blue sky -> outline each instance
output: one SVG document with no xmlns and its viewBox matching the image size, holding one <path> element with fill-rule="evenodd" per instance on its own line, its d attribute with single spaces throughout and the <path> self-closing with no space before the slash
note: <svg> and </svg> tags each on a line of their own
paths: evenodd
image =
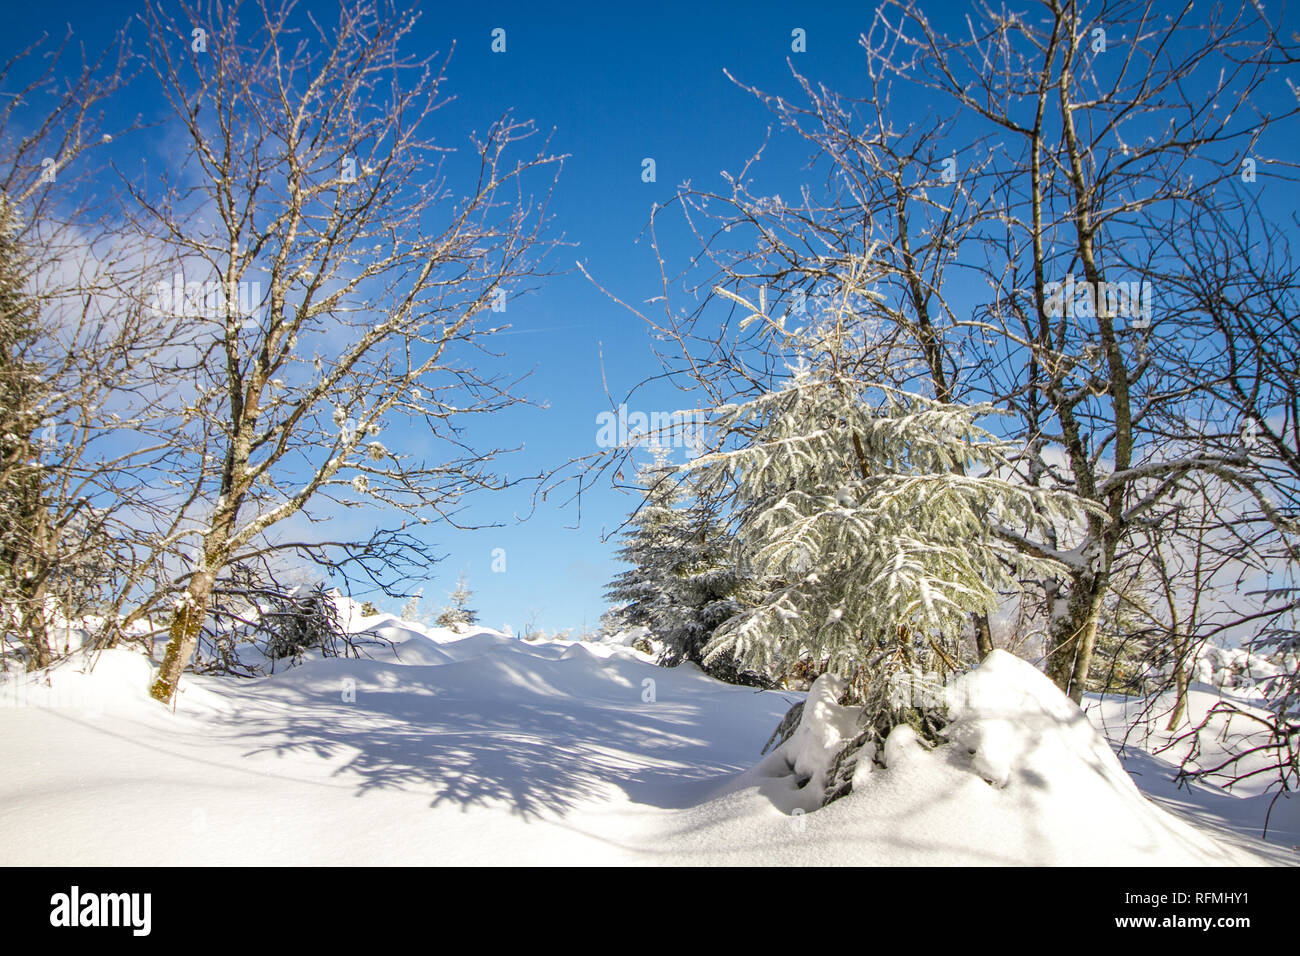
<svg viewBox="0 0 1300 956">
<path fill-rule="evenodd" d="M 550 408 L 512 410 L 471 433 L 481 444 L 527 445 L 501 467 L 512 475 L 532 473 L 596 451 L 597 414 L 609 408 L 603 380 L 616 398 L 657 370 L 646 329 L 571 268 L 576 259 L 614 293 L 632 302 L 657 294 L 658 271 L 645 240 L 637 243 L 654 203 L 669 200 L 680 182 L 718 188 L 722 169 L 735 170 L 761 144 L 771 117 L 765 108 L 724 76 L 723 69 L 771 93 L 793 93 L 787 57 L 813 80 L 856 94 L 864 81 L 858 37 L 870 24 L 875 4 L 663 3 L 650 4 L 426 3 L 409 52 L 417 55 L 454 48 L 446 88 L 457 100 L 441 116 L 447 145 L 464 145 L 468 130 L 484 127 L 508 108 L 554 134 L 553 149 L 569 154 L 553 203 L 554 228 L 575 246 L 562 248 L 552 264 L 565 272 L 507 308 L 513 332 L 500 340 L 513 370 L 535 369 L 525 392 Z M 584 493 L 580 524 L 577 508 L 542 504 L 524 524 L 514 520 L 530 508 L 523 492 L 478 499 L 466 514 L 470 522 L 503 522 L 500 528 L 467 533 L 431 525 L 425 538 L 447 557 L 424 582 L 426 608 L 440 605 L 460 572 L 467 572 L 484 624 L 556 628 L 594 625 L 605 606 L 602 587 L 617 570 L 608 536 L 637 502 L 604 483 Z M 135 3 L 24 4 L 7 11 L 6 53 L 47 31 L 58 38 L 67 23 L 93 49 L 139 8 Z M 764 169 L 781 171 L 787 188 L 797 182 L 806 147 L 779 137 L 765 152 Z M 632 406 L 645 411 L 678 407 L 670 392 L 649 391 Z M 124 112 L 157 108 L 144 86 Z M 791 53 L 791 30 L 806 30 L 807 53 Z M 642 159 L 655 159 L 658 182 L 642 182 Z M 506 30 L 506 53 L 491 52 L 492 30 Z M 494 549 L 504 549 L 505 572 L 492 571 Z M 965 4 L 934 4 L 936 18 Z M 121 143 L 121 149 L 149 150 L 144 143 Z"/>
<path fill-rule="evenodd" d="M 648 246 L 637 242 L 655 202 L 665 202 L 683 180 L 714 187 L 761 143 L 769 117 L 765 109 L 723 76 L 724 67 L 743 79 L 786 93 L 792 88 L 786 63 L 793 28 L 803 28 L 810 39 L 799 64 L 818 78 L 847 80 L 860 60 L 856 37 L 869 24 L 872 8 L 864 4 L 820 5 L 814 10 L 778 4 L 671 4 L 635 7 L 618 4 L 449 3 L 425 3 L 408 52 L 421 55 L 454 48 L 445 89 L 456 99 L 440 116 L 442 142 L 464 146 L 469 129 L 484 127 L 508 108 L 553 134 L 554 151 L 568 155 L 552 207 L 555 228 L 570 242 L 551 262 L 561 273 L 535 293 L 509 303 L 510 334 L 500 340 L 512 368 L 534 370 L 524 392 L 548 409 L 519 408 L 490 423 L 477 421 L 473 435 L 482 443 L 527 446 L 501 467 L 512 475 L 529 474 L 596 451 L 597 414 L 609 407 L 601 377 L 616 398 L 657 369 L 645 327 L 592 286 L 572 265 L 578 259 L 608 289 L 634 302 L 656 293 L 657 273 Z M 445 557 L 424 582 L 425 608 L 439 605 L 461 571 L 467 573 L 485 624 L 556 628 L 594 625 L 604 609 L 603 586 L 616 571 L 609 534 L 636 504 L 635 498 L 603 484 L 584 492 L 582 509 L 543 504 L 522 524 L 514 519 L 531 511 L 525 491 L 477 499 L 464 515 L 472 523 L 501 522 L 501 527 L 468 533 L 431 525 L 424 537 Z M 7 54 L 47 32 L 57 41 L 70 24 L 76 39 L 95 51 L 141 7 L 134 3 L 77 2 L 21 5 L 8 11 Z M 117 108 L 123 114 L 161 115 L 159 103 L 146 77 Z M 138 154 L 167 158 L 155 133 L 115 141 L 116 160 Z M 491 52 L 492 30 L 506 30 L 506 53 Z M 657 182 L 642 182 L 642 159 L 656 160 Z M 505 549 L 505 572 L 492 572 L 494 548 Z M 353 511 L 344 520 L 363 524 L 377 519 L 371 512 Z M 678 407 L 672 394 L 663 393 L 663 411 Z"/>
<path fill-rule="evenodd" d="M 797 26 L 809 31 L 811 50 L 843 75 L 854 66 L 857 35 L 869 23 L 870 7 L 846 4 L 838 17 L 829 7 L 807 12 L 791 5 L 746 5 L 741 16 L 733 5 L 576 5 L 554 13 L 552 5 L 486 4 L 427 7 L 421 33 L 441 48 L 447 35 L 458 41 L 448 78 L 464 117 L 490 116 L 507 106 L 555 132 L 554 147 L 568 156 L 553 207 L 557 226 L 576 247 L 562 249 L 558 264 L 566 269 L 579 258 L 595 279 L 629 302 L 657 293 L 657 271 L 642 233 L 654 203 L 667 201 L 680 181 L 717 187 L 722 169 L 733 169 L 762 142 L 768 112 L 723 76 L 724 67 L 749 81 L 789 90 L 790 32 Z M 522 410 L 495 423 L 506 440 L 528 441 L 520 462 L 542 467 L 596 451 L 596 415 L 609 407 L 601 376 L 615 397 L 657 370 L 646 331 L 636 318 L 612 303 L 574 269 L 551 280 L 540 293 L 510 305 L 510 319 L 519 334 L 507 340 L 519 360 L 537 366 L 528 394 L 550 402 L 546 412 Z M 529 521 L 489 531 L 437 537 L 449 554 L 436 590 L 466 569 L 487 623 L 511 622 L 517 630 L 533 616 L 544 628 L 593 625 L 603 610 L 602 589 L 616 569 L 611 556 L 616 542 L 605 539 L 637 501 L 604 485 L 584 493 L 580 524 L 577 508 L 542 505 Z M 508 507 L 526 507 L 517 501 L 480 502 L 473 513 L 509 519 Z M 491 30 L 506 29 L 507 53 L 491 53 Z M 656 163 L 657 183 L 642 182 L 642 160 L 650 156 Z M 492 573 L 492 548 L 505 548 L 507 572 Z M 655 409 L 673 410 L 676 397 L 661 391 Z M 639 398 L 631 407 L 650 412 Z"/>
</svg>

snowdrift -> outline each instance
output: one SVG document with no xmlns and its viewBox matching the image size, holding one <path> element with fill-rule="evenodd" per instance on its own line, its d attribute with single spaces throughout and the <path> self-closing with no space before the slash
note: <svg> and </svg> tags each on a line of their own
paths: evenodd
<svg viewBox="0 0 1300 956">
<path fill-rule="evenodd" d="M 828 683 L 814 689 L 806 711 L 820 715 L 765 759 L 757 756 L 773 727 L 801 695 L 722 685 L 690 665 L 663 670 L 627 646 L 523 641 L 487 630 L 461 635 L 381 617 L 356 622 L 388 640 L 367 659 L 315 659 L 261 680 L 186 677 L 174 713 L 149 700 L 150 661 L 125 649 L 65 662 L 48 673 L 0 683 L 0 864 L 396 864 L 484 863 L 707 864 L 1245 864 L 1295 861 L 1290 851 L 1187 822 L 1147 801 L 1084 714 L 1029 665 L 999 653 L 951 688 L 952 742 L 931 751 L 897 731 L 885 746 L 885 768 L 859 772 L 853 793 L 819 810 L 799 783 L 825 773 L 839 740 L 852 730 Z"/>
<path fill-rule="evenodd" d="M 1262 862 L 1251 842 L 1194 827 L 1146 799 L 1087 716 L 1034 667 L 999 650 L 947 689 L 950 743 L 928 751 L 908 726 L 896 728 L 885 743 L 882 770 L 866 758 L 858 761 L 851 794 L 817 810 L 833 756 L 855 732 L 852 709 L 834 704 L 841 688 L 823 676 L 810 692 L 803 721 L 796 733 L 741 780 L 732 796 L 696 810 L 703 820 L 693 839 L 724 848 L 728 840 L 766 843 L 768 860 L 802 864 L 980 865 L 1236 865 Z M 755 794 L 791 817 L 780 822 L 766 820 Z M 723 852 L 721 862 L 744 862 L 749 850 Z M 1295 862 L 1279 849 L 1265 852 L 1276 862 Z"/>
</svg>

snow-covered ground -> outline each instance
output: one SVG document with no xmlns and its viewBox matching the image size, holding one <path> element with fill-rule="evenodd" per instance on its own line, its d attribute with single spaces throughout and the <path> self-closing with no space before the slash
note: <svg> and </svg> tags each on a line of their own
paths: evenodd
<svg viewBox="0 0 1300 956">
<path fill-rule="evenodd" d="M 1231 691 L 1206 685 L 1193 685 L 1189 692 L 1186 716 L 1174 734 L 1165 729 L 1174 703 L 1172 693 L 1156 698 L 1093 697 L 1086 702 L 1089 717 L 1102 731 L 1119 755 L 1120 762 L 1147 796 L 1161 806 L 1180 813 L 1208 827 L 1246 836 L 1259 836 L 1267 821 L 1267 842 L 1284 850 L 1281 860 L 1300 865 L 1300 794 L 1277 794 L 1276 771 L 1263 772 L 1263 756 L 1246 756 L 1235 770 L 1240 774 L 1258 770 L 1261 774 L 1233 784 L 1230 790 L 1208 783 L 1176 784 L 1177 769 L 1192 745 L 1187 726 L 1200 724 L 1210 709 Z M 1257 744 L 1259 726 L 1239 716 L 1230 718 L 1217 714 L 1199 734 L 1199 753 L 1189 764 L 1207 770 L 1222 764 L 1231 753 L 1247 750 L 1253 739 Z M 1243 694 L 1234 698 L 1243 708 L 1261 704 L 1259 700 Z"/>
<path fill-rule="evenodd" d="M 187 676 L 174 713 L 147 698 L 151 662 L 126 649 L 70 660 L 45 675 L 0 683 L 0 863 L 7 864 L 966 864 L 1296 864 L 1295 800 L 1275 812 L 1270 844 L 1254 838 L 1263 815 L 1257 801 L 1203 789 L 1173 791 L 1171 765 L 1130 741 L 1124 770 L 1093 725 L 1029 665 L 999 653 L 957 687 L 953 744 L 928 752 L 902 734 L 885 749 L 888 768 L 859 773 L 852 795 L 810 813 L 790 765 L 817 761 L 819 749 L 835 743 L 834 713 L 768 758 L 759 751 L 798 694 L 723 685 L 689 665 L 663 670 L 629 646 L 526 641 L 487 631 L 463 635 L 405 624 L 385 615 L 354 622 L 393 643 L 369 659 L 316 659 L 260 680 Z M 1093 719 L 1122 736 L 1117 703 L 1095 705 Z"/>
</svg>

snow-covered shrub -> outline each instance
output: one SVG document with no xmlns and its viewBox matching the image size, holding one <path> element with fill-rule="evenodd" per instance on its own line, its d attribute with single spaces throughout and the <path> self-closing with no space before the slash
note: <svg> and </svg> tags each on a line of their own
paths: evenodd
<svg viewBox="0 0 1300 956">
<path fill-rule="evenodd" d="M 839 701 L 847 687 L 847 680 L 827 672 L 816 680 L 805 701 L 798 704 L 787 715 L 772 737 L 781 738 L 764 763 L 768 770 L 779 769 L 783 762 L 795 779 L 796 786 L 807 794 L 805 810 L 817 809 L 839 789 L 833 786 L 841 766 L 842 756 L 854 741 L 859 740 L 855 752 L 869 760 L 874 756 L 874 743 L 860 739 L 862 707 L 840 705 Z M 770 739 L 765 754 L 774 741 Z"/>
<path fill-rule="evenodd" d="M 1297 654 L 1284 648 L 1259 645 L 1252 647 L 1223 647 L 1206 643 L 1189 650 L 1187 665 L 1191 681 L 1208 685 L 1223 690 L 1239 692 L 1265 700 L 1273 698 L 1282 688 L 1287 674 L 1297 672 Z M 1174 666 L 1173 661 L 1163 661 L 1151 667 L 1147 673 L 1148 682 L 1157 686 L 1167 685 Z"/>
<path fill-rule="evenodd" d="M 272 579 L 266 571 L 241 562 L 229 568 L 219 581 L 211 607 L 212 613 L 201 632 L 194 664 L 195 671 L 238 676 L 255 676 L 274 671 L 278 662 L 299 663 L 307 650 L 325 657 L 361 655 L 356 639 L 348 633 L 343 605 L 354 607 L 336 591 L 327 591 L 317 582 L 288 587 Z"/>
</svg>

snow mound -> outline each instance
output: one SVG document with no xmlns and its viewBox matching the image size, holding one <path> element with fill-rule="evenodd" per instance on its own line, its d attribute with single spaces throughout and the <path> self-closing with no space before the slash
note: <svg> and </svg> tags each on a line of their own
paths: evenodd
<svg viewBox="0 0 1300 956">
<path fill-rule="evenodd" d="M 819 809 L 826 776 L 839 749 L 855 735 L 856 708 L 838 705 L 839 678 L 820 678 L 810 693 L 800 729 L 726 793 L 688 812 L 681 834 L 697 846 L 745 845 L 751 849 L 723 850 L 716 863 L 750 862 L 758 845 L 764 862 L 804 865 L 1236 865 L 1265 862 L 1239 844 L 1229 845 L 1147 801 L 1085 714 L 1033 666 L 1005 652 L 995 651 L 978 667 L 947 687 L 949 742 L 930 750 L 907 725 L 897 726 L 884 743 L 881 768 L 869 750 L 857 761 L 851 793 Z"/>
<path fill-rule="evenodd" d="M 124 703 L 146 695 L 153 678 L 153 666 L 143 655 L 128 650 L 109 650 L 94 655 L 77 654 L 48 671 L 31 674 L 12 673 L 0 680 L 0 707 L 11 708 L 25 707 L 80 712 L 86 716 L 101 716 L 107 707 L 119 710 Z"/>
<path fill-rule="evenodd" d="M 1045 792 L 1069 792 L 1099 784 L 1126 794 L 1139 793 L 1103 738 L 1079 708 L 1044 675 L 1026 662 L 1006 652 L 995 649 L 978 668 L 959 678 L 947 690 L 949 720 L 947 738 L 970 751 L 972 769 L 995 786 L 1041 787 Z"/>
<path fill-rule="evenodd" d="M 910 727 L 896 727 L 885 744 L 886 769 L 855 777 L 855 791 L 823 810 L 840 826 L 865 817 L 864 835 L 876 831 L 880 821 L 893 821 L 888 842 L 910 846 L 909 858 L 917 862 L 932 854 L 974 862 L 1046 865 L 1221 864 L 1241 861 L 1233 851 L 1153 805 L 1141 793 L 1086 715 L 1042 673 L 1009 653 L 995 650 L 974 670 L 956 680 L 947 690 L 950 743 L 926 752 Z"/>
<path fill-rule="evenodd" d="M 816 679 L 808 693 L 799 723 L 793 734 L 764 759 L 757 770 L 760 775 L 779 777 L 792 774 L 799 792 L 784 802 L 786 810 L 814 811 L 819 805 L 830 781 L 830 774 L 835 758 L 848 742 L 859 733 L 857 724 L 860 708 L 839 705 L 837 701 L 844 691 L 846 680 L 828 672 Z"/>
<path fill-rule="evenodd" d="M 1271 714 L 1260 706 L 1253 689 L 1229 690 L 1193 683 L 1188 690 L 1185 710 L 1176 730 L 1167 728 L 1177 700 L 1172 689 L 1154 697 L 1090 695 L 1084 701 L 1090 720 L 1108 737 L 1122 765 L 1130 772 L 1148 798 L 1215 828 L 1258 837 L 1267 821 L 1266 839 L 1300 861 L 1300 802 L 1295 792 L 1280 791 L 1272 752 L 1259 746 L 1266 742 L 1263 730 Z M 1190 770 L 1224 769 L 1202 781 L 1178 781 L 1178 770 L 1184 764 Z M 1240 711 L 1213 711 L 1216 706 L 1227 701 Z M 1227 790 L 1220 786 L 1236 774 L 1245 775 Z"/>
</svg>

